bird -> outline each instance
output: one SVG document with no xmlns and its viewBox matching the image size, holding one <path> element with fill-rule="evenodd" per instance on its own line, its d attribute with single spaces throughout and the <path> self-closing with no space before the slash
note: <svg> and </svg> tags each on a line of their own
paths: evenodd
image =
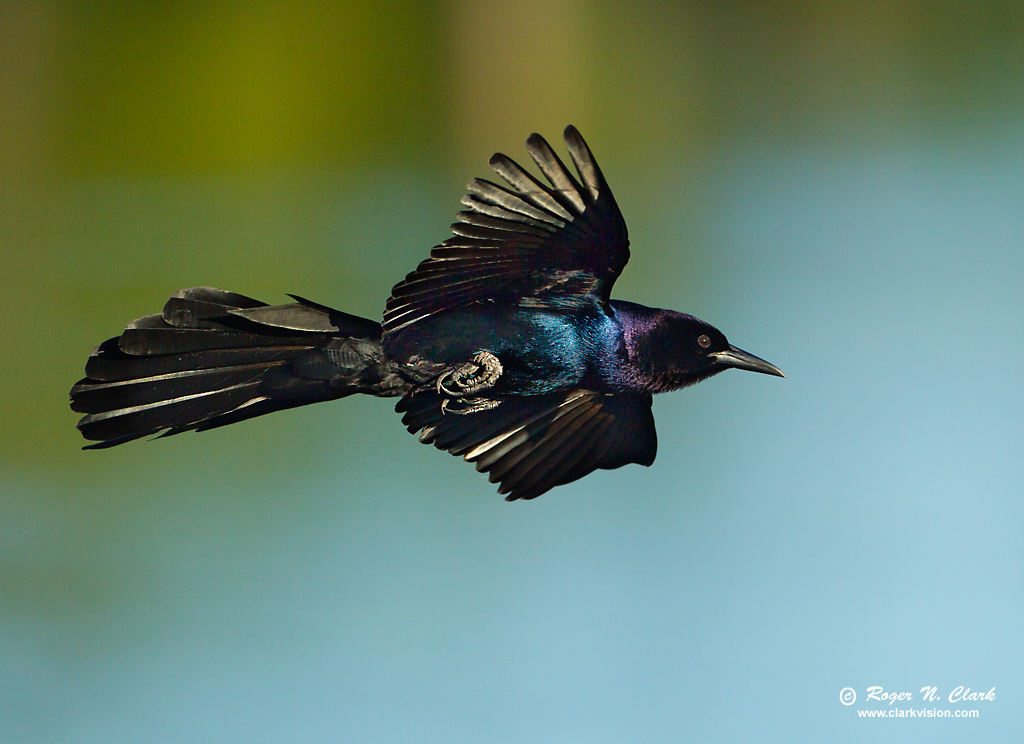
<svg viewBox="0 0 1024 744">
<path fill-rule="evenodd" d="M 213 287 L 194 287 L 174 292 L 159 314 L 143 316 L 90 352 L 83 377 L 70 391 L 72 411 L 83 414 L 76 427 L 95 450 L 150 436 L 209 430 L 280 410 L 360 394 L 396 399 L 402 422 L 419 440 L 474 464 L 508 501 L 528 500 L 601 469 L 653 464 L 658 447 L 651 396 L 688 387 L 730 368 L 786 377 L 778 367 L 729 343 L 722 331 L 691 315 L 610 298 L 613 285 L 631 256 L 626 223 L 591 150 L 571 124 L 562 135 L 576 174 L 571 172 L 545 139 L 535 132 L 526 140 L 527 151 L 547 183 L 499 152 L 488 163 L 505 184 L 471 179 L 449 237 L 392 289 L 380 323 L 289 294 L 292 303 L 272 305 Z"/>
</svg>

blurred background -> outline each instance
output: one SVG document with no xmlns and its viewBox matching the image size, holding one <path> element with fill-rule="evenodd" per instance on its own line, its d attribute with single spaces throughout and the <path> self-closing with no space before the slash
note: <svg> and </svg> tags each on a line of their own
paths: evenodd
<svg viewBox="0 0 1024 744">
<path fill-rule="evenodd" d="M 1024 506 L 1024 209 L 1024 6 L 1017 2 L 588 2 L 584 0 L 316 2 L 3 2 L 0 6 L 0 734 L 2 742 L 340 742 L 1011 741 L 1024 725 Z M 634 257 L 616 286 L 616 297 L 688 311 L 724 329 L 732 342 L 781 366 L 788 380 L 735 372 L 655 401 L 661 453 L 653 467 L 601 472 L 528 503 L 506 504 L 470 465 L 416 443 L 385 401 L 366 398 L 299 409 L 211 432 L 84 453 L 66 397 L 92 347 L 181 288 L 205 283 L 278 303 L 290 292 L 376 318 L 392 286 L 447 235 L 465 184 L 497 149 L 523 161 L 525 136 L 538 130 L 556 144 L 568 122 L 587 136 L 629 222 Z M 860 720 L 868 685 L 899 692 L 937 686 L 940 708 L 980 708 L 980 719 Z M 997 694 L 991 703 L 951 705 L 944 698 L 958 684 Z M 838 702 L 844 686 L 859 692 L 856 706 Z"/>
</svg>

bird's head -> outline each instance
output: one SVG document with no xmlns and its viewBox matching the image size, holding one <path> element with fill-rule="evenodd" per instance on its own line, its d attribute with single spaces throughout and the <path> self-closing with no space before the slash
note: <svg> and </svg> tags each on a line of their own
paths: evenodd
<svg viewBox="0 0 1024 744">
<path fill-rule="evenodd" d="M 642 341 L 637 344 L 638 360 L 660 390 L 672 390 L 692 385 L 727 369 L 734 368 L 785 377 L 782 371 L 772 364 L 730 344 L 723 333 L 713 326 L 693 316 L 663 309 L 648 319 L 642 334 Z"/>
</svg>

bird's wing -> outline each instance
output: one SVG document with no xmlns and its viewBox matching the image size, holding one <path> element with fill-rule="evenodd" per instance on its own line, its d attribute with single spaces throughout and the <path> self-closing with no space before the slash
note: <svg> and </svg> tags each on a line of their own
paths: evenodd
<svg viewBox="0 0 1024 744">
<path fill-rule="evenodd" d="M 611 395 L 577 389 L 563 393 L 502 399 L 495 408 L 471 413 L 453 413 L 442 408 L 441 397 L 432 390 L 424 390 L 403 398 L 395 408 L 404 415 L 402 420 L 412 434 L 420 431 L 419 440 L 475 463 L 478 471 L 489 473 L 490 482 L 500 482 L 499 493 L 507 495 L 505 500 L 532 499 L 554 487 L 581 478 L 596 469 L 613 469 L 629 463 L 649 465 L 655 460 L 657 445 L 650 395 L 619 394 Z"/>
<path fill-rule="evenodd" d="M 473 179 L 462 202 L 468 209 L 461 212 L 452 228 L 454 236 L 432 250 L 431 255 L 393 289 L 382 320 L 385 336 L 428 317 L 483 301 L 528 307 L 571 307 L 593 302 L 606 303 L 613 285 L 629 258 L 627 227 L 613 196 L 585 141 L 572 125 L 564 130 L 565 143 L 581 180 L 577 181 L 543 138 L 535 133 L 527 140 L 527 150 L 551 185 L 544 185 L 506 155 L 494 154 L 489 164 L 512 188 L 506 188 L 482 179 Z"/>
</svg>

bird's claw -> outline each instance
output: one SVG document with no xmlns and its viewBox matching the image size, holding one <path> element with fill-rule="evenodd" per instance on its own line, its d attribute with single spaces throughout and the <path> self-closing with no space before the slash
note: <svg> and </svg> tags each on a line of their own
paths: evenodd
<svg viewBox="0 0 1024 744">
<path fill-rule="evenodd" d="M 451 368 L 440 375 L 436 383 L 437 392 L 449 396 L 441 400 L 441 414 L 465 415 L 492 409 L 499 405 L 499 401 L 490 399 L 469 397 L 483 390 L 493 387 L 503 372 L 502 365 L 495 355 L 485 350 L 480 350 L 472 358 L 470 362 Z"/>
<path fill-rule="evenodd" d="M 454 407 L 450 404 L 453 402 L 451 398 L 444 398 L 441 402 L 441 410 L 442 414 L 466 415 L 495 408 L 499 405 L 500 401 L 482 398 L 464 399 L 459 399 L 460 407 Z"/>
<path fill-rule="evenodd" d="M 438 378 L 436 384 L 438 393 L 443 393 L 456 398 L 462 398 L 491 387 L 495 384 L 503 371 L 502 365 L 496 356 L 485 350 L 480 350 L 472 357 L 472 361 L 450 369 L 441 374 Z"/>
</svg>

